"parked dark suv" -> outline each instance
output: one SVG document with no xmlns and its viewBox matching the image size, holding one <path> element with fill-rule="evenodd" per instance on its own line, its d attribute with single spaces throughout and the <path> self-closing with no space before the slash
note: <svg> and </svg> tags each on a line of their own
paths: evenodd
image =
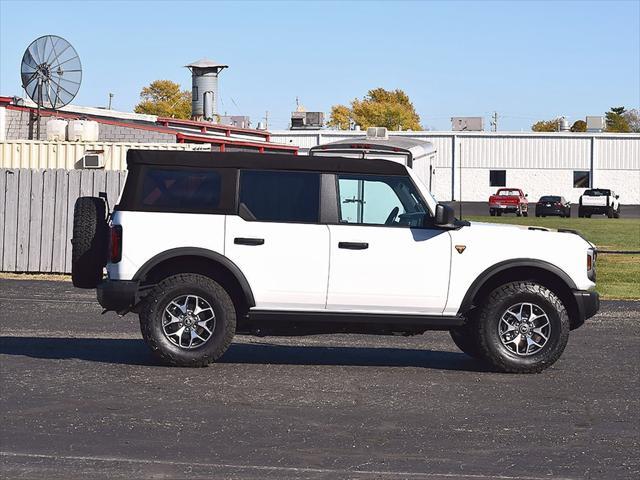
<svg viewBox="0 0 640 480">
<path fill-rule="evenodd" d="M 535 213 L 536 217 L 554 216 L 567 217 L 571 217 L 571 203 L 561 196 L 542 196 L 536 204 Z"/>
</svg>

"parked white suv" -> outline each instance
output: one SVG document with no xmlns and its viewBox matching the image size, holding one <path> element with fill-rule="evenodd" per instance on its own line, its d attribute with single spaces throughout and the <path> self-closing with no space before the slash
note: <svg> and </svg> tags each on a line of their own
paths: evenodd
<svg viewBox="0 0 640 480">
<path fill-rule="evenodd" d="M 579 198 L 578 216 L 590 218 L 592 214 L 605 214 L 610 218 L 619 218 L 620 214 L 620 207 L 619 196 L 609 189 L 603 189 L 598 188 L 594 189 L 587 189 Z"/>
<path fill-rule="evenodd" d="M 174 365 L 203 366 L 223 356 L 235 333 L 265 335 L 348 333 L 415 335 L 430 330 L 449 330 L 456 344 L 465 352 L 508 372 L 539 372 L 555 362 L 563 352 L 570 330 L 579 326 L 600 308 L 595 286 L 595 247 L 574 232 L 457 221 L 450 207 L 437 203 L 409 168 L 393 161 L 331 157 L 303 157 L 268 154 L 142 151 L 129 150 L 127 180 L 118 204 L 109 216 L 102 198 L 81 197 L 75 209 L 72 269 L 75 286 L 97 289 L 98 301 L 107 310 L 138 313 L 145 342 L 165 361 Z"/>
</svg>

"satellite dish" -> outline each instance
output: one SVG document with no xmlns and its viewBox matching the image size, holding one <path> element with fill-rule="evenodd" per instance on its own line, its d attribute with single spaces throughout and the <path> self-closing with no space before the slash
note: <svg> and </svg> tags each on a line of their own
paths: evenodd
<svg viewBox="0 0 640 480">
<path fill-rule="evenodd" d="M 61 37 L 53 35 L 41 36 L 31 43 L 23 55 L 21 66 L 22 85 L 29 97 L 41 108 L 59 109 L 71 102 L 78 92 L 81 83 L 82 75 L 81 63 L 78 54 L 71 44 Z"/>
</svg>

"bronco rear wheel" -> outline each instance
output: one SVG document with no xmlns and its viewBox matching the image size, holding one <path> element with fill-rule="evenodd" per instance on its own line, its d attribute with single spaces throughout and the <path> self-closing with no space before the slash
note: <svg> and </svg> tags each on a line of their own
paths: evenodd
<svg viewBox="0 0 640 480">
<path fill-rule="evenodd" d="M 229 294 L 215 281 L 205 276 L 194 274 L 179 274 L 161 281 L 144 300 L 140 312 L 140 325 L 144 340 L 155 354 L 166 363 L 177 366 L 203 367 L 219 359 L 225 352 L 231 343 L 236 330 L 236 312 Z"/>
<path fill-rule="evenodd" d="M 482 357 L 498 370 L 514 373 L 538 373 L 555 363 L 561 355 L 567 343 L 570 327 L 567 312 L 564 305 L 554 293 L 542 285 L 532 282 L 512 282 L 499 287 L 491 293 L 480 310 L 478 321 L 474 323 L 479 345 L 479 351 Z"/>
</svg>

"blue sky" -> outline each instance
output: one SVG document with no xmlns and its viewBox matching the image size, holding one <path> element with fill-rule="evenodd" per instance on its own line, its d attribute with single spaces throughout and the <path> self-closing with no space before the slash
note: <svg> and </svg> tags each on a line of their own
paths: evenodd
<svg viewBox="0 0 640 480">
<path fill-rule="evenodd" d="M 533 121 L 565 114 L 571 121 L 603 112 L 618 104 L 637 109 L 640 104 L 640 1 L 436 2 L 248 2 L 129 1 L 37 2 L 0 0 L 0 95 L 20 94 L 19 64 L 24 50 L 34 38 L 46 34 L 60 35 L 75 45 L 83 63 L 83 83 L 74 103 L 90 106 L 106 106 L 109 91 L 115 93 L 114 108 L 130 111 L 137 102 L 141 88 L 155 79 L 168 78 L 190 89 L 190 74 L 182 65 L 205 56 L 231 66 L 221 74 L 221 112 L 250 115 L 254 124 L 269 111 L 271 128 L 286 128 L 297 95 L 307 110 L 329 112 L 332 104 L 347 102 L 376 87 L 405 89 L 413 101 L 424 126 L 436 129 L 450 129 L 450 116 L 479 115 L 487 117 L 495 110 L 500 114 L 499 130 L 528 130 Z"/>
</svg>

